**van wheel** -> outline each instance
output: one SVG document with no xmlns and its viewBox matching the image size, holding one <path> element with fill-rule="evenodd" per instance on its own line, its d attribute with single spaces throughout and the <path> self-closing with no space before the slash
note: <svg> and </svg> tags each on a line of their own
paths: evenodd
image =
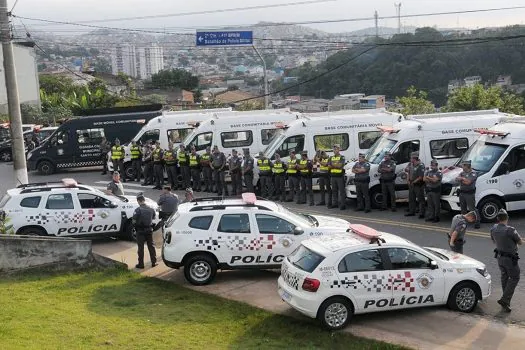
<svg viewBox="0 0 525 350">
<path fill-rule="evenodd" d="M 478 302 L 477 289 L 475 284 L 471 282 L 462 282 L 455 286 L 450 293 L 448 298 L 447 305 L 450 309 L 461 312 L 468 313 L 472 312 L 476 306 Z"/>
<path fill-rule="evenodd" d="M 503 204 L 498 198 L 494 197 L 489 197 L 482 200 L 478 206 L 478 208 L 481 218 L 481 222 L 492 222 L 496 219 L 498 211 L 503 208 Z"/>
<path fill-rule="evenodd" d="M 42 175 L 52 175 L 55 171 L 55 166 L 49 161 L 44 160 L 44 161 L 39 162 L 37 168 L 39 174 Z"/>
<path fill-rule="evenodd" d="M 384 199 L 382 193 L 382 191 L 376 186 L 370 190 L 370 192 L 371 206 L 376 209 L 380 209 L 382 207 Z"/>
<path fill-rule="evenodd" d="M 27 227 L 20 230 L 19 229 L 18 235 L 29 236 L 47 236 L 47 235 L 46 231 L 42 228 L 38 227 Z"/>
<path fill-rule="evenodd" d="M 132 167 L 131 163 L 126 163 L 124 166 L 124 173 L 126 177 L 126 179 L 135 179 L 135 174 Z"/>
<path fill-rule="evenodd" d="M 12 154 L 11 150 L 5 150 L 0 153 L 0 160 L 3 162 L 8 162 L 12 161 Z"/>
<path fill-rule="evenodd" d="M 318 314 L 318 320 L 322 323 L 324 327 L 330 330 L 339 330 L 343 328 L 348 324 L 352 317 L 354 313 L 353 305 L 346 299 L 342 297 L 333 297 L 323 302 L 319 309 Z"/>
<path fill-rule="evenodd" d="M 205 254 L 197 255 L 190 258 L 185 262 L 184 267 L 184 275 L 187 281 L 192 284 L 197 286 L 209 284 L 214 278 L 216 274 L 217 270 L 217 265 L 214 259 L 210 256 Z"/>
</svg>

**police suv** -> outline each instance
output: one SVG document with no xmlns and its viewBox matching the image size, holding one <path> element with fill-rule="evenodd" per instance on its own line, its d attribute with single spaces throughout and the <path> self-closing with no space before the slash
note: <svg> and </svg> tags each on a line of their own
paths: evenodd
<svg viewBox="0 0 525 350">
<path fill-rule="evenodd" d="M 164 240 L 162 255 L 165 264 L 169 267 L 177 269 L 184 266 L 184 276 L 191 284 L 202 285 L 210 283 L 214 278 L 218 269 L 238 269 L 243 268 L 264 269 L 279 268 L 284 258 L 294 250 L 303 240 L 311 237 L 343 232 L 349 227 L 349 222 L 337 218 L 294 213 L 282 205 L 270 201 L 257 199 L 254 194 L 244 193 L 242 199 L 203 198 L 179 205 L 178 210 L 167 222 L 164 229 Z"/>
<path fill-rule="evenodd" d="M 420 247 L 401 237 L 386 233 L 381 233 L 362 225 L 351 225 L 349 232 L 317 237 L 304 241 L 282 263 L 281 275 L 278 280 L 278 292 L 282 299 L 293 308 L 310 317 L 316 318 L 326 327 L 333 330 L 344 328 L 354 314 L 445 304 L 452 309 L 464 312 L 471 312 L 480 300 L 487 298 L 491 292 L 491 277 L 484 264 L 466 256 L 441 249 Z"/>
<path fill-rule="evenodd" d="M 21 235 L 51 235 L 63 237 L 91 237 L 102 236 L 119 237 L 129 239 L 135 239 L 135 231 L 131 222 L 134 211 L 138 206 L 136 198 L 129 196 L 119 196 L 111 195 L 89 186 L 78 184 L 74 179 L 64 179 L 60 182 L 38 183 L 21 185 L 14 189 L 10 189 L 0 202 L 0 209 L 9 219 L 15 233 Z M 150 199 L 146 199 L 146 204 L 158 211 L 158 205 Z M 158 218 L 153 223 L 158 223 Z"/>
</svg>

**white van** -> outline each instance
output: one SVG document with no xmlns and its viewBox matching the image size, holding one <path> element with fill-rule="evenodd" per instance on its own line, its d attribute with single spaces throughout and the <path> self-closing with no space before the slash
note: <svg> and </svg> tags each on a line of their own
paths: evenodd
<svg viewBox="0 0 525 350">
<path fill-rule="evenodd" d="M 459 166 L 463 160 L 471 160 L 473 169 L 479 174 L 476 184 L 476 205 L 481 216 L 482 221 L 487 222 L 494 221 L 500 208 L 504 208 L 508 211 L 513 211 L 525 209 L 525 117 L 514 117 L 501 123 L 488 130 L 477 130 L 479 137 L 475 142 L 457 163 L 457 167 L 448 169 L 444 172 L 442 190 L 442 201 L 444 208 L 459 211 L 458 185 L 455 180 L 463 170 Z"/>
<path fill-rule="evenodd" d="M 378 167 L 387 151 L 392 152 L 392 157 L 397 163 L 396 171 L 397 177 L 395 181 L 396 195 L 398 200 L 408 198 L 408 184 L 404 170 L 410 161 L 411 153 L 418 152 L 422 162 L 428 166 L 431 159 L 436 159 L 441 169 L 455 164 L 468 149 L 478 136 L 474 129 L 479 128 L 490 128 L 509 116 L 501 112 L 497 110 L 476 111 L 407 116 L 407 119 L 391 128 L 379 128 L 384 132 L 367 153 L 366 158 L 371 165 L 370 172 L 370 193 L 372 206 L 379 208 L 383 201 L 379 179 Z M 356 199 L 356 190 L 354 180 L 354 175 L 351 171 L 354 161 L 346 166 L 347 185 L 346 190 L 348 198 Z"/>
</svg>

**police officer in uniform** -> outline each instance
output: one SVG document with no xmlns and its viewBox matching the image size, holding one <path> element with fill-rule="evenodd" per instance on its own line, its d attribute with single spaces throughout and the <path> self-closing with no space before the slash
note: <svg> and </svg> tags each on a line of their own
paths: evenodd
<svg viewBox="0 0 525 350">
<path fill-rule="evenodd" d="M 120 196 L 124 196 L 124 189 L 121 181 L 120 180 L 120 176 L 119 172 L 115 171 L 113 174 L 112 181 L 108 183 L 106 190 L 106 193 L 115 195 Z"/>
<path fill-rule="evenodd" d="M 274 157 L 276 157 L 272 165 L 272 172 L 274 176 L 274 194 L 273 199 L 278 201 L 280 197 L 281 202 L 285 202 L 286 197 L 285 182 L 285 173 L 287 169 L 287 165 L 281 160 L 280 156 L 277 152 Z"/>
<path fill-rule="evenodd" d="M 122 182 L 126 182 L 125 178 L 124 167 L 124 160 L 125 152 L 124 148 L 120 145 L 120 140 L 116 137 L 115 142 L 115 143 L 111 150 L 111 156 L 113 167 L 113 171 L 118 171 L 118 172 L 123 174 Z"/>
<path fill-rule="evenodd" d="M 204 192 L 214 192 L 213 189 L 212 170 L 210 161 L 211 157 L 210 147 L 208 146 L 206 149 L 205 153 L 202 155 L 200 160 L 202 173 L 203 177 L 204 187 L 205 187 Z"/>
<path fill-rule="evenodd" d="M 153 232 L 152 223 L 156 216 L 154 209 L 146 205 L 144 196 L 142 195 L 137 196 L 137 200 L 139 207 L 135 210 L 132 221 L 136 230 L 136 236 L 138 248 L 138 263 L 135 267 L 139 269 L 144 269 L 144 244 L 146 242 L 148 249 L 152 266 L 154 268 L 157 264 L 156 252 L 152 236 Z"/>
<path fill-rule="evenodd" d="M 261 192 L 261 196 L 264 198 L 268 198 L 272 195 L 273 191 L 272 184 L 273 183 L 272 178 L 272 164 L 270 160 L 265 156 L 263 152 L 259 152 L 259 159 L 257 160 L 257 164 L 259 171 L 259 177 Z"/>
<path fill-rule="evenodd" d="M 288 182 L 289 189 L 290 193 L 290 197 L 285 202 L 294 202 L 296 194 L 299 202 L 299 185 L 298 160 L 297 162 L 295 151 L 290 151 L 290 158 L 287 163 L 287 171 L 286 171 Z"/>
<path fill-rule="evenodd" d="M 475 210 L 464 215 L 462 214 L 458 214 L 453 217 L 449 235 L 448 236 L 448 241 L 451 251 L 458 253 L 463 254 L 463 247 L 465 243 L 465 235 L 468 223 L 472 223 L 476 221 L 477 215 Z"/>
<path fill-rule="evenodd" d="M 225 180 L 225 176 L 226 158 L 223 152 L 219 152 L 218 146 L 214 146 L 213 151 L 211 158 L 212 165 L 213 171 L 213 176 L 217 191 L 218 196 L 228 196 L 228 191 L 226 187 Z"/>
<path fill-rule="evenodd" d="M 156 140 L 155 148 L 152 153 L 153 163 L 153 170 L 154 175 L 155 185 L 154 189 L 162 190 L 163 186 L 164 178 L 163 153 L 163 151 L 160 146 L 160 142 Z"/>
<path fill-rule="evenodd" d="M 197 192 L 201 192 L 201 173 L 200 156 L 201 155 L 197 154 L 195 146 L 191 146 L 191 154 L 189 157 L 189 164 L 191 172 L 192 184 L 192 188 Z"/>
<path fill-rule="evenodd" d="M 329 166 L 330 158 L 325 151 L 321 151 L 315 160 L 319 165 L 319 185 L 320 189 L 321 199 L 317 206 L 325 206 L 332 207 L 332 190 L 330 182 L 330 170 Z M 328 195 L 328 201 L 325 200 Z"/>
<path fill-rule="evenodd" d="M 168 182 L 172 188 L 176 188 L 178 172 L 177 169 L 177 155 L 172 142 L 169 142 L 168 149 L 164 151 L 163 158 L 165 164 L 167 176 L 168 178 Z"/>
<path fill-rule="evenodd" d="M 147 142 L 143 149 L 143 152 L 142 161 L 144 165 L 144 182 L 140 185 L 145 186 L 152 185 L 153 183 L 153 157 L 152 159 L 153 154 L 152 145 L 148 142 Z"/>
<path fill-rule="evenodd" d="M 438 167 L 438 163 L 435 159 L 431 159 L 431 168 L 425 173 L 424 179 L 423 179 L 426 185 L 427 201 L 427 218 L 424 220 L 428 222 L 430 221 L 436 223 L 440 221 L 440 213 L 441 209 L 440 204 L 441 190 L 442 174 Z"/>
<path fill-rule="evenodd" d="M 463 171 L 456 179 L 460 186 L 459 191 L 459 196 L 461 211 L 462 213 L 466 213 L 468 211 L 477 211 L 475 204 L 475 198 L 476 186 L 477 174 L 471 167 L 471 161 L 465 161 L 462 163 Z M 475 226 L 476 230 L 480 228 L 479 213 L 477 219 Z"/>
<path fill-rule="evenodd" d="M 107 154 L 109 153 L 111 149 L 111 145 L 110 144 L 104 136 L 102 139 L 101 145 L 100 143 L 99 147 L 101 154 L 101 159 L 103 163 L 103 168 L 102 175 L 106 175 L 107 173 L 107 162 L 108 158 Z"/>
<path fill-rule="evenodd" d="M 357 206 L 356 211 L 365 211 L 365 213 L 369 213 L 371 210 L 371 205 L 370 200 L 369 189 L 370 175 L 369 177 L 370 166 L 369 162 L 367 162 L 365 158 L 365 154 L 361 153 L 360 152 L 358 161 L 353 165 L 352 171 L 355 175 L 355 181 L 357 196 Z"/>
<path fill-rule="evenodd" d="M 395 174 L 396 167 L 396 163 L 391 156 L 391 152 L 385 152 L 384 160 L 380 164 L 378 168 L 378 172 L 380 175 L 381 190 L 383 199 L 382 206 L 380 210 L 383 211 L 387 210 L 388 200 L 390 198 L 391 205 L 391 209 L 394 213 L 396 210 L 396 199 L 395 186 L 396 172 Z"/>
<path fill-rule="evenodd" d="M 131 158 L 133 173 L 135 178 L 133 179 L 137 182 L 140 182 L 140 180 L 142 176 L 142 153 L 141 148 L 135 143 L 137 142 L 133 140 L 130 148 Z"/>
<path fill-rule="evenodd" d="M 180 144 L 179 149 L 177 155 L 177 159 L 178 163 L 181 182 L 179 184 L 179 189 L 185 189 L 190 187 L 191 177 L 191 173 L 189 165 L 189 156 L 186 151 L 184 144 Z"/>
<path fill-rule="evenodd" d="M 249 148 L 245 148 L 243 149 L 244 157 L 244 162 L 242 170 L 245 185 L 248 193 L 254 193 L 254 184 L 253 186 L 254 175 L 253 171 L 255 162 L 253 158 L 250 154 Z"/>
<path fill-rule="evenodd" d="M 515 228 L 507 225 L 509 217 L 506 210 L 502 209 L 498 212 L 497 219 L 497 223 L 491 230 L 491 239 L 496 245 L 495 256 L 498 260 L 498 264 L 501 274 L 501 280 L 503 293 L 501 299 L 497 301 L 506 312 L 511 312 L 510 304 L 516 287 L 520 279 L 520 269 L 518 263 L 519 258 L 518 251 L 518 246 L 523 244 L 523 240 Z"/>
<path fill-rule="evenodd" d="M 228 161 L 228 167 L 230 172 L 232 189 L 231 193 L 233 197 L 242 194 L 242 161 L 238 154 L 237 150 L 232 150 L 232 155 Z"/>
<path fill-rule="evenodd" d="M 158 200 L 158 204 L 160 208 L 159 215 L 159 219 L 166 221 L 173 213 L 177 211 L 179 202 L 178 196 L 174 193 L 172 193 L 172 188 L 169 186 L 165 186 L 163 192 Z"/>
<path fill-rule="evenodd" d="M 344 173 L 345 157 L 340 154 L 340 145 L 338 144 L 333 145 L 334 155 L 329 158 L 328 166 L 329 168 L 331 185 L 332 193 L 332 205 L 328 208 L 335 208 L 339 207 L 341 211 L 346 209 L 346 192 L 344 180 Z"/>
<path fill-rule="evenodd" d="M 425 205 L 424 184 L 423 180 L 425 172 L 425 167 L 423 163 L 419 160 L 419 153 L 414 151 L 411 155 L 411 161 L 404 171 L 407 172 L 407 179 L 409 187 L 409 206 L 408 213 L 405 214 L 405 216 L 415 216 L 416 210 L 416 202 L 419 206 L 419 218 L 425 218 Z"/>
<path fill-rule="evenodd" d="M 308 151 L 302 151 L 301 155 L 301 159 L 298 165 L 300 184 L 300 192 L 299 199 L 296 204 L 306 204 L 307 197 L 307 193 L 310 200 L 310 206 L 314 206 L 314 198 L 313 194 L 312 185 L 313 164 L 308 158 Z"/>
</svg>

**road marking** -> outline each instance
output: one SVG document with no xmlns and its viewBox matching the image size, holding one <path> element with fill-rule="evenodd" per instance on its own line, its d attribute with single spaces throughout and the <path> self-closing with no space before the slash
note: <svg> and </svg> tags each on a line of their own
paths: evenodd
<svg viewBox="0 0 525 350">
<path fill-rule="evenodd" d="M 124 187 L 124 194 L 126 195 L 130 193 L 133 194 L 137 194 L 145 192 L 143 191 L 131 189 L 128 189 Z M 104 191 L 108 188 L 105 186 L 90 186 L 92 187 L 100 190 Z"/>
<path fill-rule="evenodd" d="M 143 186 L 139 184 L 134 183 L 130 183 L 126 182 L 127 183 L 121 183 L 126 187 L 132 187 L 141 188 L 144 190 L 151 189 L 151 187 L 149 186 Z M 98 181 L 93 183 L 96 183 L 94 184 L 108 185 L 109 183 L 109 181 Z"/>
</svg>

